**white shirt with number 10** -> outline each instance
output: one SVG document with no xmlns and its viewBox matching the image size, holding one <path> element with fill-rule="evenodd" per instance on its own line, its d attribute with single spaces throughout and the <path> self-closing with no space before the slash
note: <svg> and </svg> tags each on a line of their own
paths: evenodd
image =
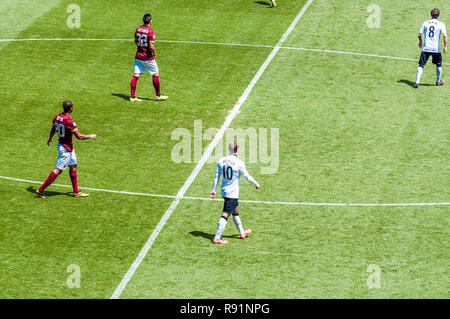
<svg viewBox="0 0 450 319">
<path fill-rule="evenodd" d="M 422 49 L 423 52 L 440 53 L 440 38 L 441 34 L 446 34 L 446 29 L 445 24 L 441 22 L 436 19 L 432 19 L 423 23 L 419 31 L 420 34 L 423 34 L 424 38 L 424 41 Z"/>
<path fill-rule="evenodd" d="M 212 188 L 212 191 L 215 191 L 218 184 L 221 176 L 222 176 L 222 184 L 221 189 L 222 197 L 233 198 L 239 198 L 239 181 L 241 174 L 245 177 L 247 181 L 257 186 L 258 184 L 254 178 L 247 172 L 245 165 L 236 155 L 229 155 L 220 159 L 217 165 L 215 176 Z"/>
</svg>

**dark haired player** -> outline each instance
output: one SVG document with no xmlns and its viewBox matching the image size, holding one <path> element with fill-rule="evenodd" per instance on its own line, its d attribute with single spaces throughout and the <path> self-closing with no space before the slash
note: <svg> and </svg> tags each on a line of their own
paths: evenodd
<svg viewBox="0 0 450 319">
<path fill-rule="evenodd" d="M 446 82 L 441 78 L 442 74 L 442 56 L 440 48 L 440 36 L 443 35 L 444 43 L 444 53 L 447 53 L 447 41 L 448 41 L 445 24 L 437 20 L 439 19 L 440 13 L 439 9 L 434 8 L 431 12 L 432 19 L 424 22 L 421 27 L 418 36 L 419 42 L 419 46 L 422 50 L 416 75 L 416 80 L 413 87 L 417 89 L 420 84 L 420 80 L 424 67 L 427 62 L 431 54 L 432 58 L 432 63 L 436 65 L 436 73 L 437 77 L 436 86 L 441 86 Z"/>
<path fill-rule="evenodd" d="M 47 196 L 44 192 L 45 188 L 55 181 L 58 175 L 69 166 L 69 173 L 73 188 L 74 196 L 85 197 L 90 196 L 87 194 L 81 193 L 78 187 L 77 176 L 77 161 L 75 152 L 73 146 L 73 134 L 78 139 L 82 140 L 87 139 L 92 139 L 96 140 L 97 138 L 96 134 L 84 135 L 80 133 L 75 122 L 71 119 L 70 114 L 73 110 L 73 103 L 70 101 L 66 101 L 62 103 L 64 112 L 56 115 L 52 122 L 52 126 L 47 144 L 49 147 L 53 139 L 54 134 L 57 133 L 59 137 L 58 143 L 57 145 L 59 154 L 57 159 L 55 168 L 37 191 L 38 196 L 42 198 L 47 198 Z"/>
<path fill-rule="evenodd" d="M 241 174 L 245 177 L 247 181 L 255 185 L 256 189 L 260 188 L 259 184 L 256 181 L 247 171 L 244 162 L 237 157 L 239 147 L 237 143 L 230 143 L 228 147 L 229 151 L 229 155 L 220 159 L 217 166 L 214 180 L 210 196 L 213 200 L 216 196 L 216 188 L 221 176 L 223 176 L 221 188 L 222 197 L 224 198 L 224 204 L 221 217 L 220 217 L 215 236 L 213 240 L 213 244 L 229 244 L 222 237 L 229 217 L 232 213 L 234 222 L 240 234 L 240 238 L 243 239 L 251 233 L 251 229 L 244 230 L 239 215 L 239 208 L 238 204 L 239 192 L 239 181 Z"/>
<path fill-rule="evenodd" d="M 161 95 L 160 89 L 159 72 L 157 64 L 155 60 L 156 56 L 156 50 L 154 45 L 155 41 L 155 32 L 150 27 L 152 20 L 152 16 L 146 13 L 143 17 L 143 25 L 137 28 L 135 32 L 135 42 L 137 46 L 137 51 L 134 64 L 134 73 L 131 82 L 131 92 L 130 101 L 141 101 L 141 99 L 135 97 L 137 82 L 141 75 L 147 71 L 152 75 L 153 83 L 155 90 L 157 100 L 167 100 L 168 96 Z"/>
</svg>

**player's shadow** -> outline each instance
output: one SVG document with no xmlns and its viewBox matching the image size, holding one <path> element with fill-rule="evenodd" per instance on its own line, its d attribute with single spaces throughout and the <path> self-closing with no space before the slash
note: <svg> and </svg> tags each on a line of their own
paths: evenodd
<svg viewBox="0 0 450 319">
<path fill-rule="evenodd" d="M 110 95 L 121 98 L 128 101 L 130 100 L 130 96 L 128 95 L 121 94 L 117 93 L 113 93 Z M 154 101 L 158 101 L 155 99 L 148 98 L 138 97 L 143 100 Z"/>
<path fill-rule="evenodd" d="M 254 3 L 262 5 L 265 5 L 270 6 L 270 3 L 265 1 L 254 1 Z"/>
<path fill-rule="evenodd" d="M 401 83 L 403 83 L 409 85 L 411 87 L 413 87 L 415 83 L 415 82 L 409 80 L 403 79 L 396 82 Z M 424 83 L 426 84 L 420 84 L 420 86 L 435 86 L 432 84 L 428 84 Z"/>
<path fill-rule="evenodd" d="M 201 237 L 208 239 L 210 242 L 214 238 L 215 234 L 212 234 L 206 233 L 202 231 L 191 231 L 190 233 L 192 236 Z M 228 238 L 239 238 L 239 235 L 224 235 L 221 237 Z"/>
<path fill-rule="evenodd" d="M 70 192 L 63 193 L 61 192 L 49 191 L 45 191 L 45 193 L 48 197 L 62 195 L 68 196 L 72 197 L 72 193 Z M 38 198 L 36 191 L 37 189 L 30 186 L 26 190 L 31 193 L 33 194 Z"/>
</svg>

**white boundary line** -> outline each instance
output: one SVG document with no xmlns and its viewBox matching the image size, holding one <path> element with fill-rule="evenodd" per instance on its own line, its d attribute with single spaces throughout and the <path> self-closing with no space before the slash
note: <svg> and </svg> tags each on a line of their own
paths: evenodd
<svg viewBox="0 0 450 319">
<path fill-rule="evenodd" d="M 282 45 L 294 28 L 307 9 L 311 4 L 313 0 L 308 0 L 306 4 L 302 8 L 264 62 L 259 69 L 232 110 L 227 117 L 224 123 L 203 154 L 201 158 L 180 190 L 170 206 L 165 213 L 131 266 L 116 289 L 110 299 L 115 299 L 119 298 L 131 278 L 153 244 L 158 235 L 188 189 L 193 182 L 212 152 L 214 148 L 221 139 L 234 118 L 238 114 L 239 110 L 264 72 L 279 50 Z"/>
<path fill-rule="evenodd" d="M 450 202 L 421 203 L 328 203 L 306 202 L 297 202 L 275 201 L 240 200 L 239 202 L 260 204 L 277 205 L 317 206 L 427 206 L 450 205 Z M 81 189 L 104 192 L 123 194 L 131 195 L 166 198 L 178 198 L 174 195 L 157 194 L 134 192 L 113 190 L 85 187 L 78 187 Z M 0 176 L 0 179 L 2 179 L 23 182 L 37 184 L 42 184 L 42 182 L 23 179 L 8 177 L 4 176 Z M 210 198 L 186 196 L 183 196 L 182 199 L 212 201 Z M 52 186 L 72 188 L 72 185 L 52 184 Z M 214 200 L 223 201 L 223 199 L 217 198 Z"/>
<path fill-rule="evenodd" d="M 405 61 L 410 61 L 417 62 L 417 59 L 372 54 L 353 52 L 331 50 L 321 49 L 301 48 L 297 47 L 286 47 L 282 46 L 278 49 L 315 52 L 324 53 L 359 56 L 371 57 L 389 59 Z M 132 42 L 134 39 L 127 39 L 113 38 L 109 39 L 95 38 L 91 39 L 81 38 L 31 38 L 29 39 L 0 39 L 0 43 L 3 42 L 16 42 L 39 41 L 121 41 Z M 276 46 L 268 45 L 250 44 L 232 43 L 212 42 L 190 41 L 168 40 L 158 40 L 158 42 L 167 43 L 197 44 L 206 45 L 240 46 L 243 47 L 268 48 L 274 49 Z M 450 63 L 442 63 L 445 65 L 450 65 Z"/>
<path fill-rule="evenodd" d="M 98 188 L 82 187 L 78 187 L 81 189 L 95 191 L 114 193 L 143 196 L 156 197 L 170 198 L 174 198 L 177 196 L 172 195 L 154 194 L 144 193 L 134 192 L 122 191 L 103 189 Z M 36 184 L 42 184 L 43 182 L 29 180 L 16 178 L 8 177 L 4 176 L 0 176 L 0 179 L 11 180 L 15 181 L 31 183 Z M 53 186 L 63 187 L 68 188 L 72 188 L 72 185 L 54 184 L 50 184 Z"/>
</svg>

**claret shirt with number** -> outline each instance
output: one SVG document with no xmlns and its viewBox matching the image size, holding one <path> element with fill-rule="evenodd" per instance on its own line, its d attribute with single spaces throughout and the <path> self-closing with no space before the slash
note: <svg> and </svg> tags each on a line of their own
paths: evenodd
<svg viewBox="0 0 450 319">
<path fill-rule="evenodd" d="M 139 60 L 147 61 L 155 59 L 150 49 L 150 41 L 155 42 L 155 33 L 148 25 L 144 25 L 137 28 L 135 34 L 135 42 L 137 46 L 137 52 L 135 58 Z"/>
<path fill-rule="evenodd" d="M 73 150 L 73 134 L 77 129 L 77 124 L 73 121 L 68 113 L 61 113 L 56 115 L 52 122 L 59 137 L 59 142 L 67 151 L 72 152 Z"/>
<path fill-rule="evenodd" d="M 424 41 L 422 49 L 423 52 L 439 53 L 441 52 L 440 47 L 440 38 L 441 34 L 446 34 L 446 29 L 445 24 L 441 22 L 436 19 L 432 19 L 423 23 L 419 31 L 420 34 L 423 34 L 424 38 Z"/>
<path fill-rule="evenodd" d="M 245 177 L 247 181 L 255 185 L 256 187 L 257 183 L 255 180 L 247 171 L 244 163 L 235 155 L 229 155 L 220 159 L 217 165 L 215 176 L 212 188 L 214 192 L 222 175 L 222 180 L 221 193 L 223 197 L 232 198 L 239 198 L 239 181 L 241 174 Z"/>
</svg>

